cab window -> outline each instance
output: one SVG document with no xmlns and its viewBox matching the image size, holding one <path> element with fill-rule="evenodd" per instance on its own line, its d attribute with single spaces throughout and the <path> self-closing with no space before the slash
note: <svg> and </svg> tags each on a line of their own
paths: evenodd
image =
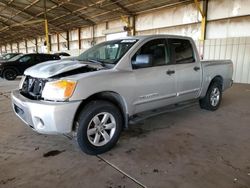
<svg viewBox="0 0 250 188">
<path fill-rule="evenodd" d="M 171 47 L 171 51 L 173 55 L 174 62 L 177 64 L 182 64 L 191 63 L 195 62 L 194 54 L 192 45 L 191 44 L 189 40 L 183 39 L 169 39 L 170 43 L 169 41 Z"/>
<path fill-rule="evenodd" d="M 154 39 L 156 40 L 152 40 L 144 44 L 135 54 L 132 58 L 132 65 L 133 69 L 144 68 L 149 67 L 160 66 L 165 65 L 170 63 L 170 60 L 168 50 L 166 44 L 166 40 L 164 39 Z"/>
<path fill-rule="evenodd" d="M 19 61 L 19 62 L 23 63 L 27 63 L 31 62 L 32 59 L 31 56 L 24 56 L 20 58 Z"/>
</svg>

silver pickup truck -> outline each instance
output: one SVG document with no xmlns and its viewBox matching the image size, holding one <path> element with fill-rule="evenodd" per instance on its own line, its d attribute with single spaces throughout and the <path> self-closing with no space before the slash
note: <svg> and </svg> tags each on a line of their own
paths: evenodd
<svg viewBox="0 0 250 188">
<path fill-rule="evenodd" d="M 52 61 L 36 65 L 26 70 L 20 84 L 19 89 L 12 92 L 12 104 L 16 115 L 37 132 L 45 134 L 74 134 L 81 149 L 86 153 L 94 155 L 108 151 L 115 145 L 119 138 L 121 131 L 128 126 L 129 122 L 140 115 L 153 113 L 168 106 L 175 105 L 194 100 L 199 101 L 201 108 L 213 111 L 219 107 L 222 97 L 222 92 L 232 86 L 233 63 L 229 60 L 219 61 L 201 61 L 193 40 L 188 37 L 165 35 L 155 35 L 151 36 L 135 36 L 101 43 L 84 52 L 75 60 Z"/>
</svg>

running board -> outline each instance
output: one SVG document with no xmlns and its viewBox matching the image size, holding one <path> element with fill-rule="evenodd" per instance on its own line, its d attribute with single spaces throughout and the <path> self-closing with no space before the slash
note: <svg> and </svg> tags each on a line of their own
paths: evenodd
<svg viewBox="0 0 250 188">
<path fill-rule="evenodd" d="M 131 125 L 138 124 L 140 122 L 146 119 L 163 114 L 165 113 L 177 111 L 183 109 L 197 105 L 197 100 L 193 100 L 191 101 L 180 103 L 176 103 L 178 104 L 171 105 L 157 109 L 144 112 L 137 114 L 131 117 L 130 116 L 129 123 Z"/>
</svg>

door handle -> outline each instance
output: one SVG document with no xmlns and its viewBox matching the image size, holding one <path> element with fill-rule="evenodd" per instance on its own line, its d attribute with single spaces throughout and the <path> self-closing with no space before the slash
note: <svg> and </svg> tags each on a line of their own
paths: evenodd
<svg viewBox="0 0 250 188">
<path fill-rule="evenodd" d="M 193 71 L 197 71 L 200 70 L 200 67 L 195 66 L 193 69 L 195 70 Z"/>
<path fill-rule="evenodd" d="M 171 75 L 175 73 L 175 71 L 173 70 L 169 70 L 165 73 L 168 75 Z"/>
</svg>

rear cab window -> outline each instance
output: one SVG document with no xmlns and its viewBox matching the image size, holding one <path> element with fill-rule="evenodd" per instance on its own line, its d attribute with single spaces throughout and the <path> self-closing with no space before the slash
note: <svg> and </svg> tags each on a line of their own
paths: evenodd
<svg viewBox="0 0 250 188">
<path fill-rule="evenodd" d="M 193 63 L 195 62 L 195 58 L 193 48 L 191 43 L 190 40 L 184 39 L 169 39 L 169 42 L 174 63 L 177 64 L 182 64 Z"/>
</svg>

